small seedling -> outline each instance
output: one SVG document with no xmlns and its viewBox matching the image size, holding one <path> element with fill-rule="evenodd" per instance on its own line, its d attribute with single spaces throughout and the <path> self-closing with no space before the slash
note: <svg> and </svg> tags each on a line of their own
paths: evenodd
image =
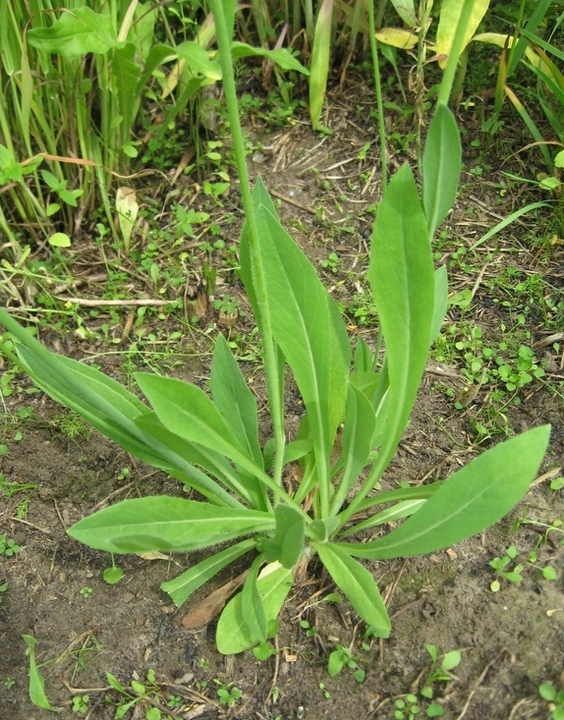
<svg viewBox="0 0 564 720">
<path fill-rule="evenodd" d="M 12 677 L 7 677 L 4 681 L 4 687 L 8 690 L 15 686 L 16 682 Z"/>
<path fill-rule="evenodd" d="M 72 700 L 72 712 L 79 714 L 84 714 L 88 711 L 90 699 L 89 694 L 74 696 Z"/>
<path fill-rule="evenodd" d="M 337 271 L 340 261 L 340 259 L 336 252 L 331 252 L 321 263 L 322 267 L 334 273 Z"/>
<path fill-rule="evenodd" d="M 4 555 L 7 557 L 11 557 L 17 554 L 21 551 L 21 547 L 16 544 L 15 540 L 6 538 L 4 535 L 0 535 L 0 555 Z"/>
<path fill-rule="evenodd" d="M 331 695 L 330 693 L 323 682 L 319 682 L 319 688 L 321 691 L 325 699 L 330 699 Z"/>
<path fill-rule="evenodd" d="M 88 598 L 94 590 L 92 588 L 88 586 L 84 586 L 79 592 L 83 597 Z"/>
<path fill-rule="evenodd" d="M 2 604 L 3 598 L 3 593 L 5 593 L 7 591 L 9 584 L 10 583 L 6 582 L 0 585 L 0 605 Z"/>
<path fill-rule="evenodd" d="M 220 703 L 229 707 L 233 707 L 238 699 L 242 698 L 242 691 L 238 688 L 234 686 L 233 681 L 225 685 L 218 679 L 214 679 L 214 682 L 217 686 L 217 693 Z"/>
<path fill-rule="evenodd" d="M 103 576 L 104 580 L 107 584 L 112 585 L 117 584 L 122 578 L 124 574 L 123 570 L 117 566 L 116 567 L 114 555 L 112 552 L 111 556 L 112 562 L 112 566 L 104 570 Z"/>
<path fill-rule="evenodd" d="M 451 671 L 459 665 L 461 661 L 461 653 L 457 650 L 448 652 L 440 659 L 435 645 L 430 644 L 425 646 L 432 660 L 432 665 L 419 695 L 427 701 L 432 701 L 434 697 L 434 692 L 433 685 L 438 682 L 449 682 L 452 678 Z M 436 703 L 431 702 L 426 708 L 425 712 L 427 717 L 439 717 L 443 715 L 444 711 L 442 707 Z"/>
<path fill-rule="evenodd" d="M 311 625 L 306 619 L 300 621 L 300 627 L 304 630 L 306 637 L 310 638 L 314 637 L 316 633 L 316 629 L 315 626 Z"/>
<path fill-rule="evenodd" d="M 409 720 L 419 713 L 421 709 L 419 705 L 417 696 L 413 694 L 408 694 L 402 698 L 398 698 L 395 702 L 394 705 L 396 709 L 394 713 L 394 720 Z"/>
<path fill-rule="evenodd" d="M 508 547 L 503 557 L 496 557 L 488 563 L 496 572 L 498 578 L 502 578 L 512 583 L 519 583 L 522 579 L 522 573 L 523 565 L 520 563 L 515 563 L 512 569 L 508 569 L 514 563 L 518 553 L 516 547 L 512 545 Z M 495 579 L 490 585 L 491 592 L 498 592 L 501 587 L 499 579 Z"/>
<path fill-rule="evenodd" d="M 269 642 L 265 641 L 253 648 L 253 654 L 256 659 L 262 662 L 266 661 L 270 657 L 277 654 L 277 651 Z"/>
<path fill-rule="evenodd" d="M 552 683 L 548 682 L 549 683 L 542 683 L 539 687 L 539 693 L 542 699 L 548 703 L 548 709 L 551 714 L 550 717 L 554 720 L 564 720 L 564 688 L 558 691 Z"/>
<path fill-rule="evenodd" d="M 339 644 L 336 649 L 330 655 L 328 663 L 328 672 L 331 677 L 338 675 L 344 667 L 350 668 L 353 672 L 353 676 L 357 682 L 362 683 L 365 678 L 365 671 L 358 666 L 349 649 Z"/>
<path fill-rule="evenodd" d="M 199 658 L 197 662 L 198 667 L 206 671 L 208 671 L 210 667 L 210 661 L 207 659 L 203 658 Z"/>
<path fill-rule="evenodd" d="M 142 682 L 136 679 L 132 680 L 129 687 L 124 687 L 115 676 L 110 673 L 106 673 L 107 680 L 109 684 L 122 698 L 119 703 L 115 713 L 115 719 L 124 718 L 131 708 L 138 705 L 150 705 L 145 711 L 144 720 L 168 720 L 171 716 L 163 714 L 160 708 L 163 706 L 163 701 L 161 689 L 156 681 L 155 671 L 151 669 L 147 673 L 146 678 L 146 682 Z M 105 700 L 111 704 L 112 698 L 108 695 Z"/>
</svg>

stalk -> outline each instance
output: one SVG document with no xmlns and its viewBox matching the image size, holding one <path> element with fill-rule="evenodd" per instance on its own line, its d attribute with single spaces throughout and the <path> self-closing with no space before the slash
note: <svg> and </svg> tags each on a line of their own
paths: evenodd
<svg viewBox="0 0 564 720">
<path fill-rule="evenodd" d="M 473 6 L 474 0 L 464 0 L 461 10 L 458 24 L 448 58 L 442 81 L 439 89 L 438 102 L 443 104 L 448 105 L 462 47 L 464 36 L 464 30 L 469 21 Z"/>
<path fill-rule="evenodd" d="M 279 351 L 274 338 L 269 308 L 266 281 L 261 260 L 260 241 L 252 200 L 251 186 L 248 173 L 244 140 L 239 114 L 231 51 L 231 40 L 232 24 L 227 25 L 225 4 L 229 12 L 233 12 L 233 2 L 226 3 L 222 0 L 209 0 L 215 20 L 216 35 L 219 52 L 219 61 L 222 69 L 223 81 L 233 146 L 239 177 L 242 202 L 250 239 L 250 249 L 252 261 L 253 282 L 259 310 L 257 320 L 262 338 L 269 404 L 276 444 L 274 470 L 274 480 L 278 485 L 282 485 L 282 472 L 285 441 L 283 405 L 283 376 L 280 370 Z"/>
<path fill-rule="evenodd" d="M 379 138 L 380 142 L 381 162 L 382 187 L 386 188 L 387 182 L 387 165 L 386 136 L 382 94 L 378 51 L 377 42 L 375 34 L 375 19 L 373 2 L 368 2 L 369 34 L 374 76 L 377 105 Z M 379 7 L 379 18 L 381 18 L 386 2 L 382 2 Z"/>
</svg>

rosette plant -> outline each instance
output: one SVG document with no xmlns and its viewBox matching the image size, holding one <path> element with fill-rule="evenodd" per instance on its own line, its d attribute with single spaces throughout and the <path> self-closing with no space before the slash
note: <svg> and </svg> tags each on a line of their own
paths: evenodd
<svg viewBox="0 0 564 720">
<path fill-rule="evenodd" d="M 454 70 L 447 72 L 425 145 L 421 198 L 410 167 L 403 165 L 385 189 L 374 223 L 368 277 L 381 326 L 373 347 L 358 339 L 354 348 L 334 299 L 321 283 L 312 265 L 281 225 L 274 205 L 259 178 L 252 191 L 247 172 L 233 75 L 231 35 L 234 23 L 234 2 L 211 1 L 246 220 L 240 238 L 241 275 L 261 334 L 272 436 L 261 445 L 257 402 L 223 336 L 217 336 L 207 393 L 190 382 L 139 372 L 135 379 L 148 404 L 93 367 L 49 352 L 3 310 L 0 322 L 8 332 L 2 346 L 50 396 L 74 410 L 133 455 L 176 478 L 192 491 L 190 499 L 162 495 L 125 500 L 82 519 L 69 529 L 70 536 L 92 547 L 113 553 L 184 552 L 211 547 L 208 556 L 162 586 L 177 605 L 230 564 L 246 555 L 249 569 L 241 591 L 225 607 L 217 625 L 217 646 L 222 653 L 236 653 L 264 641 L 276 631 L 276 619 L 294 581 L 294 569 L 304 558 L 316 555 L 362 619 L 384 638 L 390 632 L 390 619 L 373 576 L 363 560 L 380 560 L 424 554 L 450 546 L 498 521 L 523 497 L 540 466 L 549 438 L 549 426 L 538 427 L 489 449 L 449 477 L 421 486 L 380 487 L 410 417 L 432 341 L 439 332 L 446 309 L 447 288 L 445 268 L 433 268 L 431 241 L 454 201 L 461 163 L 460 135 L 446 101 Z M 301 395 L 305 412 L 295 437 L 287 437 L 284 404 L 288 368 Z M 300 469 L 289 480 L 288 464 Z M 401 521 L 393 531 L 386 531 L 389 522 Z"/>
</svg>

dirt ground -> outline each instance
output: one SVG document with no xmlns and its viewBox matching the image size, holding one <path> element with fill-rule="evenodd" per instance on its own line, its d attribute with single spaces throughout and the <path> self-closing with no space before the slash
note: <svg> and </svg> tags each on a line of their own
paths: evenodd
<svg viewBox="0 0 564 720">
<path fill-rule="evenodd" d="M 21 635 L 32 635 L 49 699 L 61 718 L 205 718 L 337 720 L 394 719 L 399 711 L 395 701 L 422 689 L 432 665 L 425 644 L 435 645 L 440 655 L 457 648 L 463 657 L 448 681 L 434 683 L 435 700 L 450 720 L 546 720 L 550 711 L 537 692 L 540 682 L 564 683 L 564 550 L 559 535 L 537 524 L 564 519 L 564 492 L 549 489 L 549 481 L 561 475 L 564 458 L 564 406 L 561 397 L 537 382 L 521 392 L 521 403 L 506 408 L 507 431 L 516 432 L 548 422 L 553 425 L 551 444 L 538 481 L 520 506 L 499 525 L 451 549 L 427 557 L 367 565 L 378 579 L 394 626 L 389 640 L 368 639 L 350 606 L 323 600 L 334 588 L 313 559 L 283 610 L 275 655 L 261 662 L 249 652 L 233 657 L 221 657 L 214 647 L 214 622 L 199 630 L 186 631 L 181 623 L 187 607 L 177 609 L 158 586 L 200 558 L 195 554 L 150 560 L 131 555 L 118 558 L 126 576 L 116 585 L 107 585 L 101 574 L 111 564 L 107 555 L 78 544 L 65 533 L 68 526 L 105 504 L 133 496 L 182 492 L 178 483 L 139 463 L 94 431 L 71 438 L 62 430 L 65 413 L 40 394 L 28 394 L 25 380 L 6 402 L 6 418 L 14 417 L 22 406 L 33 408 L 20 442 L 15 442 L 6 419 L 8 453 L 0 459 L 4 482 L 31 483 L 36 488 L 0 499 L 0 532 L 22 546 L 18 555 L 0 557 L 0 584 L 9 582 L 0 605 L 0 720 L 41 720 L 51 714 L 32 705 L 27 690 L 29 661 Z M 366 265 L 366 235 L 371 223 L 369 207 L 380 197 L 374 122 L 370 126 L 368 90 L 359 94 L 360 114 L 338 90 L 331 95 L 328 119 L 334 135 L 314 136 L 304 120 L 262 137 L 262 146 L 251 154 L 251 166 L 280 201 L 283 221 L 316 264 L 335 251 L 348 274 L 319 269 L 338 300 L 354 292 L 350 271 L 358 272 L 359 283 Z M 391 486 L 400 479 L 420 482 L 445 476 L 478 453 L 474 420 L 489 390 L 483 386 L 469 405 L 459 410 L 444 388 L 458 391 L 464 383 L 459 367 L 430 361 L 413 418 L 384 481 Z M 468 157 L 462 195 L 448 222 L 448 237 L 441 245 L 438 261 L 447 261 L 461 247 L 468 247 L 519 204 L 519 199 L 497 193 L 498 170 L 494 165 L 485 179 L 468 173 L 474 159 Z M 493 273 L 509 261 L 528 273 L 552 274 L 553 284 L 562 290 L 564 251 L 558 244 L 548 260 L 519 239 L 521 225 L 488 246 L 498 253 L 484 272 Z M 538 569 L 526 563 L 520 584 L 502 581 L 499 593 L 489 588 L 496 575 L 488 563 L 514 544 L 521 558 L 537 549 L 537 566 L 554 566 L 557 580 L 545 580 Z M 466 274 L 457 267 L 450 275 L 451 290 L 474 289 L 475 322 L 496 328 L 508 311 L 491 303 L 480 285 L 479 261 Z M 187 332 L 178 353 L 191 356 L 187 366 L 173 366 L 174 374 L 205 382 L 207 365 L 196 336 Z M 113 674 L 135 699 L 131 681 L 146 682 L 149 671 L 155 672 L 155 688 L 121 715 L 117 705 L 128 698 L 110 687 L 105 673 Z M 359 684 L 348 667 L 333 678 L 327 672 L 327 658 L 340 644 L 348 649 L 367 677 Z M 75 338 L 65 338 L 64 351 L 86 359 L 96 349 Z M 548 381 L 562 390 L 564 375 L 559 356 L 549 357 Z M 242 695 L 230 705 L 219 701 L 221 688 L 238 688 Z M 81 716 L 73 708 L 73 697 L 90 696 Z M 115 355 L 105 369 L 122 378 L 124 372 Z M 368 137 L 374 143 L 366 161 L 357 157 Z M 390 159 L 392 168 L 409 158 L 397 148 Z M 375 329 L 369 325 L 350 328 L 370 339 Z M 241 295 L 241 287 L 232 275 L 229 291 Z M 250 330 L 248 317 L 238 319 L 242 334 Z M 531 325 L 532 343 L 541 340 L 537 327 Z M 419 696 L 422 718 L 429 702 Z M 206 587 L 188 605 L 206 597 Z M 247 372 L 261 373 L 249 362 Z M 76 268 L 85 258 L 77 253 Z"/>
</svg>

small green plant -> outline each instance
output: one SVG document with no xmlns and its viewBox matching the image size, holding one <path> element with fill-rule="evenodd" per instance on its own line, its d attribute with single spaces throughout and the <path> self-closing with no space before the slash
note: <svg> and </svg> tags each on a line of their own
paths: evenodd
<svg viewBox="0 0 564 720">
<path fill-rule="evenodd" d="M 310 638 L 314 637 L 316 633 L 316 629 L 315 626 L 311 625 L 306 619 L 300 621 L 300 626 L 304 631 L 306 637 Z"/>
<path fill-rule="evenodd" d="M 498 592 L 501 587 L 499 577 L 511 583 L 518 583 L 522 581 L 522 576 L 523 564 L 515 562 L 518 554 L 517 548 L 511 544 L 507 549 L 503 557 L 495 557 L 488 563 L 496 572 L 497 577 L 490 585 L 491 592 Z"/>
<path fill-rule="evenodd" d="M 359 667 L 350 650 L 350 649 L 342 645 L 338 645 L 336 649 L 330 653 L 328 664 L 328 672 L 331 677 L 336 676 L 345 668 L 349 668 L 352 672 L 354 678 L 359 684 L 365 681 L 365 671 Z"/>
<path fill-rule="evenodd" d="M 9 586 L 9 582 L 5 582 L 1 584 L 0 585 L 0 605 L 2 604 L 3 600 L 3 596 L 7 591 Z"/>
<path fill-rule="evenodd" d="M 457 650 L 450 651 L 446 653 L 440 658 L 436 646 L 432 644 L 427 644 L 426 649 L 431 658 L 432 664 L 423 687 L 419 693 L 424 697 L 430 700 L 433 696 L 433 684 L 440 682 L 449 682 L 452 678 L 451 671 L 459 665 L 461 661 L 461 653 Z"/>
<path fill-rule="evenodd" d="M 256 399 L 224 337 L 218 334 L 213 353 L 208 395 L 200 386 L 142 371 L 134 376 L 149 405 L 129 390 L 91 366 L 49 352 L 2 309 L 0 320 L 17 349 L 3 348 L 52 397 L 76 411 L 135 456 L 175 477 L 201 499 L 157 496 L 128 499 L 88 516 L 69 528 L 70 536 L 92 547 L 114 553 L 185 552 L 212 547 L 208 556 L 162 586 L 177 605 L 226 567 L 245 556 L 250 568 L 241 591 L 224 607 L 215 632 L 218 649 L 225 654 L 241 652 L 267 641 L 273 634 L 279 613 L 295 581 L 293 568 L 315 553 L 333 581 L 361 618 L 382 637 L 390 635 L 391 621 L 376 581 L 360 559 L 384 560 L 433 552 L 482 531 L 508 513 L 526 493 L 542 462 L 549 440 L 550 427 L 537 427 L 491 448 L 446 479 L 420 485 L 380 486 L 408 424 L 433 339 L 438 335 L 446 312 L 448 292 L 445 268 L 434 269 L 431 241 L 454 201 L 461 168 L 460 136 L 448 104 L 457 54 L 453 50 L 427 137 L 422 163 L 422 194 L 408 165 L 402 166 L 386 187 L 374 222 L 367 278 L 381 325 L 378 336 L 353 342 L 336 303 L 297 244 L 282 227 L 273 202 L 260 179 L 251 190 L 233 72 L 233 55 L 249 52 L 233 41 L 235 3 L 211 0 L 245 221 L 239 245 L 240 273 L 260 334 L 271 436 L 263 441 Z M 290 435 L 285 408 L 286 380 L 290 370 L 301 397 L 302 419 L 296 432 Z M 332 668 L 355 662 L 346 648 L 337 648 Z M 460 16 L 460 41 L 473 0 L 464 0 Z M 290 486 L 286 481 L 289 464 L 298 464 L 300 481 Z M 362 543 L 354 538 L 367 529 L 375 538 Z"/>
<path fill-rule="evenodd" d="M 0 555 L 4 555 L 7 557 L 13 557 L 21 551 L 21 547 L 12 539 L 10 539 L 5 536 L 0 534 Z"/>
<path fill-rule="evenodd" d="M 328 270 L 334 273 L 336 273 L 339 267 L 341 261 L 337 253 L 331 252 L 328 257 L 321 261 L 321 265 L 323 268 Z"/>
<path fill-rule="evenodd" d="M 239 688 L 235 687 L 233 681 L 225 685 L 217 678 L 213 680 L 217 687 L 217 693 L 220 703 L 229 707 L 233 707 L 237 701 L 241 698 L 243 693 Z"/>
<path fill-rule="evenodd" d="M 564 720 L 564 689 L 558 690 L 551 682 L 541 683 L 538 689 L 540 697 L 548 703 L 548 710 L 552 719 L 553 720 Z"/>
<path fill-rule="evenodd" d="M 168 706 L 172 711 L 177 702 L 177 696 L 172 695 L 167 697 L 157 681 L 155 671 L 151 668 L 147 673 L 144 681 L 137 679 L 132 680 L 128 686 L 124 686 L 113 674 L 107 672 L 106 677 L 109 685 L 118 695 L 117 705 L 114 717 L 118 720 L 127 717 L 130 710 L 136 708 L 136 716 L 142 717 L 146 720 L 172 720 L 172 716 L 165 712 Z M 109 694 L 104 698 L 108 704 L 116 705 L 115 698 Z M 143 711 L 143 715 L 138 714 Z"/>
<path fill-rule="evenodd" d="M 459 651 L 451 651 L 440 657 L 435 645 L 429 644 L 425 646 L 432 662 L 431 666 L 424 683 L 418 694 L 410 693 L 396 700 L 395 705 L 394 720 L 409 720 L 423 712 L 426 718 L 441 717 L 444 713 L 443 708 L 437 703 L 433 701 L 435 690 L 433 686 L 437 683 L 449 682 L 452 678 L 451 671 L 461 663 L 461 655 Z"/>
<path fill-rule="evenodd" d="M 497 577 L 490 585 L 491 592 L 498 592 L 501 588 L 500 578 L 508 582 L 517 584 L 523 580 L 523 570 L 526 565 L 534 568 L 539 571 L 543 579 L 550 581 L 556 580 L 557 574 L 555 568 L 549 564 L 539 565 L 539 558 L 538 549 L 544 538 L 540 538 L 535 549 L 529 552 L 521 562 L 517 562 L 518 554 L 517 548 L 513 545 L 508 547 L 503 557 L 497 557 L 493 559 L 488 563 L 496 572 Z M 537 524 L 536 522 L 524 520 L 516 523 L 517 527 L 521 524 Z M 559 527 L 547 526 L 547 532 Z"/>
<path fill-rule="evenodd" d="M 16 683 L 16 681 L 11 677 L 6 677 L 6 678 L 3 683 L 4 687 L 8 690 L 14 687 Z"/>
<path fill-rule="evenodd" d="M 394 712 L 394 720 L 410 720 L 420 713 L 421 709 L 417 696 L 411 692 L 401 698 L 397 698 L 394 702 L 395 711 Z"/>
<path fill-rule="evenodd" d="M 87 713 L 89 708 L 90 697 L 87 693 L 83 695 L 79 695 L 72 698 L 72 712 L 82 715 Z"/>
<path fill-rule="evenodd" d="M 90 586 L 85 586 L 81 588 L 79 592 L 83 597 L 87 598 L 92 594 L 93 590 Z"/>
</svg>

